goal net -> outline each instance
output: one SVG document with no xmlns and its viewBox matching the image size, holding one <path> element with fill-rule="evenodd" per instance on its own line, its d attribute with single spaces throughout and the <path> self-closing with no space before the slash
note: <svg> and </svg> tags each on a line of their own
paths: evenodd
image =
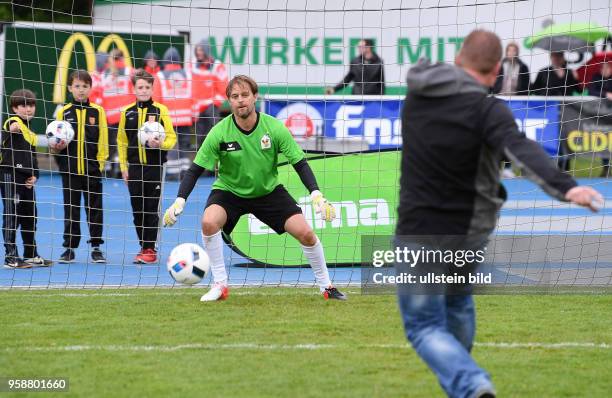
<svg viewBox="0 0 612 398">
<path fill-rule="evenodd" d="M 334 204 L 338 217 L 331 224 L 320 221 L 297 174 L 284 158 L 279 158 L 279 180 L 296 200 L 324 246 L 332 280 L 339 286 L 361 284 L 362 236 L 393 237 L 398 202 L 400 154 L 402 143 L 400 118 L 408 70 L 423 56 L 435 62 L 452 63 L 466 35 L 478 27 L 498 33 L 506 55 L 513 43 L 520 63 L 505 63 L 495 92 L 508 103 L 522 132 L 539 143 L 559 166 L 609 197 L 609 160 L 612 147 L 612 78 L 610 35 L 612 8 L 607 0 L 585 2 L 520 0 L 479 1 L 346 1 L 284 0 L 260 2 L 247 0 L 98 0 L 90 7 L 75 1 L 60 10 L 58 2 L 0 3 L 5 16 L 0 43 L 0 80 L 3 124 L 11 115 L 10 96 L 16 89 L 31 89 L 36 95 L 36 114 L 29 127 L 39 135 L 73 97 L 68 90 L 68 78 L 75 69 L 87 70 L 93 77 L 90 101 L 106 109 L 109 128 L 109 156 L 102 170 L 102 250 L 107 263 L 95 263 L 91 256 L 91 235 L 87 220 L 96 225 L 96 217 L 85 209 L 86 188 L 65 187 L 56 157 L 43 145 L 36 150 L 41 175 L 35 187 L 38 212 L 36 238 L 40 255 L 55 262 L 51 267 L 0 270 L 0 288 L 135 287 L 177 286 L 166 271 L 166 259 L 173 246 L 187 242 L 201 243 L 200 222 L 215 176 L 202 175 L 175 227 L 159 229 L 156 239 L 157 258 L 150 264 L 134 264 L 142 249 L 134 224 L 134 212 L 127 185 L 122 179 L 116 144 L 122 109 L 136 101 L 131 79 L 136 68 L 146 68 L 156 77 L 154 100 L 168 106 L 178 138 L 176 148 L 169 151 L 163 177 L 155 187 L 143 184 L 144 196 L 160 194 L 162 200 L 153 213 L 161 214 L 173 202 L 181 179 L 210 127 L 230 113 L 222 82 L 238 74 L 250 75 L 259 85 L 258 109 L 283 121 L 306 154 L 323 193 Z M 612 282 L 610 241 L 612 223 L 605 207 L 597 214 L 550 198 L 507 163 L 502 181 L 509 194 L 489 248 L 501 270 L 497 282 L 506 285 L 609 287 Z M 231 284 L 243 286 L 314 285 L 314 278 L 298 242 L 287 234 L 279 235 L 252 215 L 242 217 L 231 234 L 225 236 L 224 254 Z M 551 64 L 551 53 L 561 53 L 574 83 L 531 91 L 539 71 Z M 79 190 L 80 230 L 72 226 L 72 241 L 66 234 L 66 194 Z M 58 263 L 67 248 L 74 248 L 74 262 Z M 17 246 L 23 255 L 23 242 L 17 232 Z"/>
</svg>

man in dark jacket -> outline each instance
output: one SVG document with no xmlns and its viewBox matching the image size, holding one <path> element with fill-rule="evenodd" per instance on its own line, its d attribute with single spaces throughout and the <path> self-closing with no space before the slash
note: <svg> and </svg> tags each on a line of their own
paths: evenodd
<svg viewBox="0 0 612 398">
<path fill-rule="evenodd" d="M 351 60 L 349 70 L 342 81 L 334 87 L 330 87 L 326 89 L 326 94 L 332 94 L 346 87 L 352 81 L 354 82 L 352 90 L 352 95 L 385 95 L 385 89 L 384 66 L 382 59 L 373 51 L 373 41 L 370 39 L 363 39 L 358 43 L 358 48 L 360 55 Z"/>
<path fill-rule="evenodd" d="M 499 162 L 505 156 L 550 195 L 560 200 L 596 209 L 603 199 L 593 188 L 577 186 L 572 177 L 559 171 L 538 144 L 519 132 L 513 114 L 503 100 L 486 95 L 497 78 L 502 51 L 500 39 L 492 32 L 477 30 L 467 36 L 455 61 L 456 65 L 419 63 L 408 72 L 408 92 L 402 113 L 402 132 L 403 142 L 397 227 L 395 241 L 397 250 L 419 250 L 421 245 L 415 246 L 415 236 L 427 236 L 442 240 L 451 235 L 482 249 L 495 227 L 499 211 L 505 199 L 505 190 L 500 183 Z M 407 337 L 418 354 L 433 371 L 447 394 L 452 397 L 495 397 L 495 390 L 487 372 L 479 367 L 470 355 L 475 333 L 475 311 L 470 286 L 464 286 L 463 294 L 452 294 L 453 286 L 439 284 L 437 293 L 416 294 L 409 288 L 398 288 L 398 299 Z M 414 270 L 429 269 L 429 264 L 421 260 Z M 460 265 L 449 264 L 453 271 L 460 272 Z M 404 266 L 397 262 L 398 271 Z"/>
<path fill-rule="evenodd" d="M 531 95 L 548 96 L 568 96 L 581 91 L 573 71 L 567 69 L 567 64 L 564 58 L 563 52 L 552 52 L 550 56 L 551 61 L 551 65 L 539 71 L 535 80 L 529 89 Z"/>
<path fill-rule="evenodd" d="M 608 101 L 603 100 L 609 105 L 612 104 L 612 63 L 608 62 L 604 62 L 601 66 L 601 70 L 599 74 L 594 75 L 593 79 L 588 86 L 589 95 L 607 99 Z M 600 176 L 603 177 L 608 177 L 610 161 L 609 157 L 602 157 L 602 170 Z"/>
<path fill-rule="evenodd" d="M 493 93 L 507 96 L 522 95 L 527 95 L 530 81 L 529 69 L 526 64 L 521 61 L 519 57 L 519 48 L 517 44 L 511 41 L 506 47 L 506 57 L 502 60 L 502 64 L 498 76 L 492 91 Z"/>
</svg>

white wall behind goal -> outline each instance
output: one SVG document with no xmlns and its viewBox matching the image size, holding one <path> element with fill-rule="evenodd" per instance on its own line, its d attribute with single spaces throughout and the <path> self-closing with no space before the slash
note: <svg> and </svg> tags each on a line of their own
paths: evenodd
<svg viewBox="0 0 612 398">
<path fill-rule="evenodd" d="M 249 74 L 262 84 L 314 85 L 318 86 L 336 84 L 345 73 L 356 42 L 361 37 L 375 38 L 378 53 L 385 60 L 387 85 L 403 84 L 407 70 L 419 56 L 429 55 L 434 60 L 452 61 L 463 38 L 474 28 L 481 27 L 497 32 L 504 42 L 517 41 L 521 47 L 521 57 L 528 65 L 533 74 L 548 64 L 548 52 L 539 49 L 528 50 L 523 47 L 523 39 L 542 29 L 542 22 L 551 18 L 555 23 L 572 22 L 593 22 L 608 28 L 612 26 L 612 7 L 608 0 L 481 0 L 479 6 L 464 0 L 425 0 L 421 1 L 391 0 L 269 0 L 265 1 L 243 0 L 189 0 L 153 1 L 139 5 L 137 1 L 123 0 L 119 3 L 103 2 L 94 7 L 94 24 L 115 27 L 123 31 L 127 28 L 146 29 L 154 33 L 176 30 L 190 32 L 192 44 L 205 37 L 211 37 L 216 44 L 217 52 L 229 66 L 231 75 L 239 73 Z"/>
</svg>

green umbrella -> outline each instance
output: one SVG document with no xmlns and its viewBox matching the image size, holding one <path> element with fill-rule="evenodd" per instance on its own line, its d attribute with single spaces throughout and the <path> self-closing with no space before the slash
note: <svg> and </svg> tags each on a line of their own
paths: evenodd
<svg viewBox="0 0 612 398">
<path fill-rule="evenodd" d="M 586 50 L 587 45 L 591 45 L 598 40 L 607 38 L 611 34 L 607 29 L 599 25 L 592 23 L 565 23 L 561 24 L 553 24 L 548 26 L 533 36 L 526 38 L 524 44 L 526 48 L 531 49 L 537 47 L 554 52 L 567 51 Z"/>
</svg>

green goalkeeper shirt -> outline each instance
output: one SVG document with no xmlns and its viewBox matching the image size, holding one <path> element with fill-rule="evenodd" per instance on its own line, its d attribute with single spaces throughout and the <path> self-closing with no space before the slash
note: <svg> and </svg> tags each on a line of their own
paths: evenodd
<svg viewBox="0 0 612 398">
<path fill-rule="evenodd" d="M 252 131 L 245 131 L 238 127 L 232 114 L 225 118 L 212 128 L 197 153 L 194 163 L 201 167 L 212 170 L 218 161 L 219 167 L 218 177 L 211 188 L 229 191 L 240 197 L 247 198 L 255 198 L 263 196 L 273 191 L 278 184 L 278 172 L 277 167 L 278 155 L 281 151 L 292 165 L 305 158 L 304 153 L 283 123 L 271 116 L 259 111 L 256 124 Z"/>
</svg>

